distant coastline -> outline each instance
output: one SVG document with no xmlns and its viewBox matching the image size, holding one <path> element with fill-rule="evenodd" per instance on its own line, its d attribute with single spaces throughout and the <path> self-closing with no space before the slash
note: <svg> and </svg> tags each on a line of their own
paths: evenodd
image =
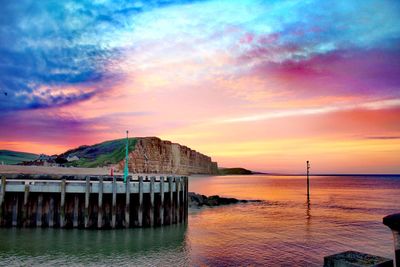
<svg viewBox="0 0 400 267">
<path fill-rule="evenodd" d="M 234 168 L 219 168 L 218 171 L 218 175 L 248 175 L 257 174 L 252 171 L 244 168 L 236 167 Z"/>
<path fill-rule="evenodd" d="M 328 173 L 325 173 L 321 174 L 310 174 L 310 176 L 388 176 L 386 177 L 395 176 L 400 176 L 400 174 L 336 174 Z M 256 174 L 270 175 L 277 176 L 305 176 L 308 174 L 304 173 L 297 174 L 277 173 L 253 173 Z"/>
</svg>

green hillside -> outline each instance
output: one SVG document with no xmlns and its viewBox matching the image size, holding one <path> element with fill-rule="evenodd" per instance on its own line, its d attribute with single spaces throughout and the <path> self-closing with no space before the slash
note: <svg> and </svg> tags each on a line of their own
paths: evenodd
<svg viewBox="0 0 400 267">
<path fill-rule="evenodd" d="M 39 155 L 30 153 L 21 152 L 6 150 L 0 150 L 0 165 L 3 161 L 5 165 L 6 164 L 16 164 L 20 163 L 24 161 L 31 161 L 36 159 L 40 156 Z"/>
<path fill-rule="evenodd" d="M 253 172 L 249 170 L 242 168 L 220 168 L 218 169 L 219 175 L 249 175 L 253 174 Z"/>
<path fill-rule="evenodd" d="M 93 167 L 106 166 L 110 164 L 115 164 L 119 162 L 125 158 L 125 149 L 126 139 L 120 139 L 116 140 L 112 140 L 89 146 L 82 146 L 75 149 L 70 150 L 60 155 L 60 157 L 66 158 L 68 157 L 77 156 L 79 160 L 67 163 L 65 164 L 69 166 L 82 167 Z M 129 144 L 128 148 L 129 152 L 133 151 L 136 145 L 137 139 L 135 138 L 129 138 Z"/>
</svg>

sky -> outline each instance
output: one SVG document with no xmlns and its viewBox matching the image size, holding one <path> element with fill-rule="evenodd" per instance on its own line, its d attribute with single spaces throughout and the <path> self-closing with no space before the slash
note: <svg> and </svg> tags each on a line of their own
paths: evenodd
<svg viewBox="0 0 400 267">
<path fill-rule="evenodd" d="M 313 173 L 400 173 L 400 2 L 387 0 L 333 1 L 304 0 L 168 1 L 89 0 L 85 1 L 25 0 L 12 1 L 0 0 L 0 110 L 1 114 L 0 148 L 37 153 L 55 154 L 85 144 L 89 145 L 111 139 L 123 138 L 126 130 L 133 136 L 155 136 L 185 145 L 211 157 L 223 167 L 243 167 L 258 171 L 292 173 L 304 172 L 306 159 L 311 161 Z"/>
</svg>

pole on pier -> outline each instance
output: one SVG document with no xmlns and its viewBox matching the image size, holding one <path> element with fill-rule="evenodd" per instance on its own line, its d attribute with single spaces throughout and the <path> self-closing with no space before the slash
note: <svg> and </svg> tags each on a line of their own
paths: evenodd
<svg viewBox="0 0 400 267">
<path fill-rule="evenodd" d="M 155 177 L 153 176 L 151 176 L 150 179 L 150 226 L 153 227 L 154 225 L 154 190 L 155 192 L 154 187 Z"/>
<path fill-rule="evenodd" d="M 138 226 L 141 227 L 142 227 L 143 221 L 143 176 L 139 176 L 139 199 L 138 216 Z"/>
<path fill-rule="evenodd" d="M 4 198 L 6 190 L 6 177 L 4 176 L 2 176 L 1 180 L 1 184 L 0 201 L 0 225 L 2 225 L 3 215 L 3 206 Z"/>
<path fill-rule="evenodd" d="M 310 165 L 309 161 L 306 162 L 307 174 L 307 200 L 308 204 L 310 200 L 310 189 L 309 174 Z"/>
<path fill-rule="evenodd" d="M 127 178 L 128 174 L 129 170 L 128 172 L 128 142 L 129 144 L 128 135 L 128 131 L 126 131 L 126 153 L 125 158 L 124 175 L 124 183 L 126 183 Z"/>
<path fill-rule="evenodd" d="M 161 199 L 160 208 L 160 224 L 163 225 L 164 223 L 164 177 L 162 176 L 160 176 L 160 201 Z"/>
<path fill-rule="evenodd" d="M 89 209 L 90 191 L 90 176 L 86 176 L 85 196 L 85 205 L 84 220 L 85 228 L 88 228 L 89 226 Z"/>
<path fill-rule="evenodd" d="M 64 178 L 61 183 L 61 191 L 60 208 L 60 226 L 62 229 L 65 225 L 65 203 L 66 185 L 66 181 Z"/>
<path fill-rule="evenodd" d="M 130 224 L 130 178 L 128 177 L 129 178 L 127 182 L 125 183 L 126 191 L 126 197 L 125 214 L 125 227 L 128 228 L 129 228 Z"/>
</svg>

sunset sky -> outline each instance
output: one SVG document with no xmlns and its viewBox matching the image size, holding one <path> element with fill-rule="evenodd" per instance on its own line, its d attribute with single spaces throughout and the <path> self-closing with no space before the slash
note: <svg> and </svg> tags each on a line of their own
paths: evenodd
<svg viewBox="0 0 400 267">
<path fill-rule="evenodd" d="M 60 153 L 74 147 L 123 137 L 126 129 L 133 136 L 155 136 L 182 144 L 210 156 L 222 166 L 229 167 L 239 166 L 260 171 L 293 173 L 304 172 L 306 160 L 310 160 L 314 173 L 400 173 L 400 2 L 379 0 L 341 1 L 253 1 L 127 1 L 122 0 L 50 1 L 19 0 L 2 1 L 0 23 L 0 149 L 6 149 L 47 154 Z"/>
</svg>

